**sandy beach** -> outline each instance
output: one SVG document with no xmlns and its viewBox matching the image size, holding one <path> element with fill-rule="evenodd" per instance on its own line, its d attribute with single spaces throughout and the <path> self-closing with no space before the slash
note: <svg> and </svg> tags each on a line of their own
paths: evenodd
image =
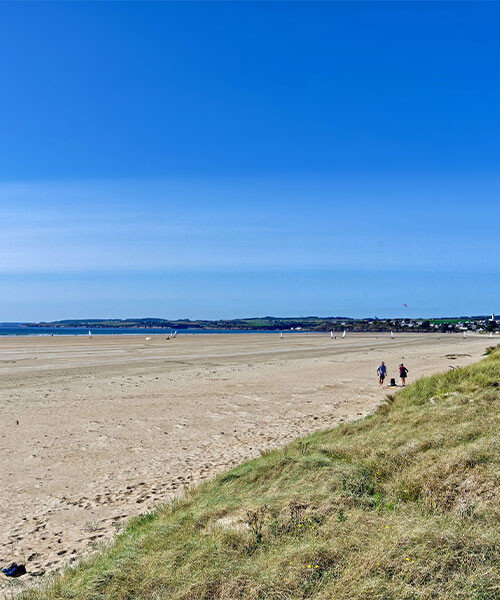
<svg viewBox="0 0 500 600">
<path fill-rule="evenodd" d="M 282 445 L 299 436 L 371 413 L 388 391 L 379 388 L 375 371 L 380 359 L 388 363 L 389 377 L 398 377 L 397 365 L 403 361 L 409 369 L 408 383 L 423 375 L 443 371 L 477 361 L 494 340 L 479 336 L 399 334 L 392 341 L 387 334 L 354 334 L 332 340 L 328 334 L 286 334 L 282 340 L 277 333 L 248 335 L 187 335 L 168 340 L 165 335 L 146 336 L 42 337 L 0 338 L 0 450 L 2 454 L 0 497 L 3 517 L 0 523 L 0 558 L 2 567 L 13 561 L 25 563 L 30 575 L 49 573 L 76 559 L 110 539 L 129 517 L 147 511 L 190 484 L 204 480 L 268 448 Z M 3 591 L 13 583 L 2 578 Z M 27 583 L 33 580 L 28 574 L 20 579 Z"/>
</svg>

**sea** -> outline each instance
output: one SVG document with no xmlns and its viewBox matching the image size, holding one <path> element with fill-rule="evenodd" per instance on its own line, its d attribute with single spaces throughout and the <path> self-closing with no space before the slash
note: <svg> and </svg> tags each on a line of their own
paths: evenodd
<svg viewBox="0 0 500 600">
<path fill-rule="evenodd" d="M 0 336 L 70 336 L 81 335 L 88 336 L 89 332 L 89 328 L 77 327 L 30 327 L 22 324 L 0 323 Z M 91 329 L 91 335 L 171 335 L 175 329 L 167 328 L 116 328 L 99 328 Z M 258 330 L 216 329 L 177 329 L 177 335 L 223 334 L 254 334 L 259 333 L 276 334 L 281 332 L 278 330 Z M 300 333 L 307 333 L 303 329 Z M 297 333 L 289 330 L 288 333 Z"/>
</svg>

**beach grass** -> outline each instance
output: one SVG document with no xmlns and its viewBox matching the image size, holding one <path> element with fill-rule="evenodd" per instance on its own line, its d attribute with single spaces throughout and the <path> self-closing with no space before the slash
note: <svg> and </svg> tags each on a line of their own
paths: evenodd
<svg viewBox="0 0 500 600">
<path fill-rule="evenodd" d="M 263 599 L 422 600 L 433 599 L 500 600 L 500 349 L 494 349 L 478 364 L 422 379 L 394 395 L 390 395 L 372 416 L 300 439 L 281 449 L 262 453 L 262 457 L 245 463 L 186 493 L 168 504 L 132 520 L 114 543 L 49 581 L 44 587 L 21 593 L 21 600 L 114 600 Z"/>
</svg>

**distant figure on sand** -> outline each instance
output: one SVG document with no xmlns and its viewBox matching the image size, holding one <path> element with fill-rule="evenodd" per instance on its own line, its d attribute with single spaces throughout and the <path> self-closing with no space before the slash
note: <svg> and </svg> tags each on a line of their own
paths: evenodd
<svg viewBox="0 0 500 600">
<path fill-rule="evenodd" d="M 408 372 L 408 370 L 402 363 L 399 365 L 399 369 L 402 386 L 405 386 L 405 383 Z"/>
<path fill-rule="evenodd" d="M 384 362 L 383 360 L 377 368 L 377 373 L 379 377 L 379 385 L 382 386 L 384 382 L 385 376 L 386 378 L 387 369 Z"/>
</svg>

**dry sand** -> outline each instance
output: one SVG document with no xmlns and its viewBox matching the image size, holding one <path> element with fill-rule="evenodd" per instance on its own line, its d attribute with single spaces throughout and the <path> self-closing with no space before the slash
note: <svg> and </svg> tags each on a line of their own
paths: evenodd
<svg viewBox="0 0 500 600">
<path fill-rule="evenodd" d="M 379 388 L 375 371 L 381 358 L 389 365 L 389 376 L 398 376 L 397 365 L 403 360 L 409 369 L 409 382 L 422 375 L 448 370 L 449 366 L 465 365 L 478 360 L 493 340 L 478 336 L 465 339 L 457 335 L 405 334 L 391 340 L 387 334 L 355 334 L 332 341 L 328 334 L 288 334 L 281 340 L 279 334 L 247 335 L 184 335 L 168 341 L 165 336 L 125 336 L 0 338 L 0 450 L 2 457 L 0 496 L 2 515 L 0 523 L 0 567 L 14 561 L 25 563 L 30 574 L 50 573 L 109 539 L 128 517 L 145 511 L 182 490 L 183 486 L 205 479 L 271 447 L 279 446 L 303 434 L 371 413 L 388 391 Z M 4 590 L 12 585 L 11 580 L 0 580 Z M 28 574 L 20 579 L 25 582 L 34 581 Z"/>
</svg>

